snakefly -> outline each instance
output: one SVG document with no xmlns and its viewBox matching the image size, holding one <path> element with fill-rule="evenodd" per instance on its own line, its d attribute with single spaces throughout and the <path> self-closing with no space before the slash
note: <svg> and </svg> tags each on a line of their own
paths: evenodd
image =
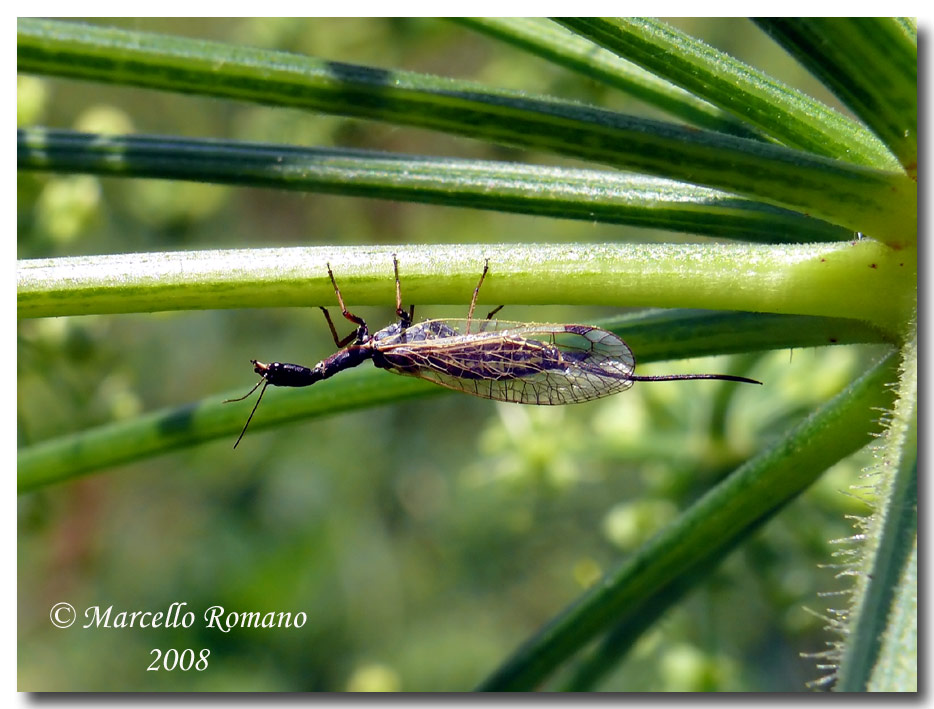
<svg viewBox="0 0 934 709">
<path fill-rule="evenodd" d="M 328 271 L 343 317 L 355 324 L 357 329 L 341 340 L 326 308 L 321 307 L 338 351 L 311 368 L 295 364 L 251 360 L 254 370 L 261 378 L 245 396 L 227 402 L 243 401 L 262 385 L 260 394 L 234 448 L 239 444 L 268 386 L 306 387 L 371 359 L 375 366 L 402 375 L 412 376 L 483 398 L 524 404 L 557 405 L 589 401 L 624 391 L 635 382 L 710 379 L 757 384 L 762 383 L 745 377 L 719 374 L 688 374 L 644 376 L 634 375 L 635 361 L 632 351 L 620 337 L 604 329 L 586 325 L 525 324 L 491 319 L 504 306 L 499 306 L 483 320 L 473 320 L 478 293 L 490 266 L 487 260 L 475 290 L 465 319 L 436 319 L 413 324 L 414 305 L 403 310 L 397 258 L 393 254 L 398 322 L 371 334 L 365 321 L 347 310 L 329 263 Z"/>
</svg>

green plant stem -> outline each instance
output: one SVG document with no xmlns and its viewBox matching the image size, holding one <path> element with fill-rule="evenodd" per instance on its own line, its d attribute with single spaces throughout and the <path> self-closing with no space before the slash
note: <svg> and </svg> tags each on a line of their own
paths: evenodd
<svg viewBox="0 0 934 709">
<path fill-rule="evenodd" d="M 336 63 L 307 57 L 187 39 L 46 20 L 18 20 L 18 70 L 280 105 L 435 129 L 500 143 L 555 152 L 578 158 L 731 191 L 805 213 L 888 242 L 903 244 L 914 238 L 918 186 L 903 173 L 872 169 L 760 142 L 638 118 L 587 106 L 491 89 L 476 84 L 415 74 Z"/>
<path fill-rule="evenodd" d="M 878 427 L 875 411 L 890 406 L 894 396 L 888 385 L 897 375 L 897 356 L 892 353 L 768 450 L 744 464 L 579 599 L 532 637 L 479 688 L 485 691 L 521 691 L 536 688 L 581 647 L 612 625 L 636 618 L 654 598 L 685 574 L 690 574 L 748 538 L 748 534 L 819 477 L 826 468 L 870 442 Z"/>
<path fill-rule="evenodd" d="M 17 132 L 18 164 L 19 169 L 167 179 L 180 179 L 413 201 L 691 232 L 695 234 L 775 243 L 840 241 L 853 237 L 851 231 L 794 212 L 719 191 L 663 179 L 617 172 L 544 167 L 536 165 L 423 157 L 362 151 L 151 136 L 108 136 L 31 127 Z"/>
<path fill-rule="evenodd" d="M 478 302 L 482 305 L 555 303 L 557 294 L 564 304 L 598 304 L 628 307 L 683 307 L 845 317 L 869 321 L 889 331 L 910 316 L 914 309 L 916 268 L 911 252 L 894 250 L 866 239 L 847 243 L 773 246 L 736 244 L 468 245 L 369 247 L 312 247 L 113 255 L 20 261 L 18 268 L 18 316 L 27 317 L 218 308 L 307 306 L 332 304 L 335 298 L 325 264 L 330 263 L 348 304 L 382 304 L 395 302 L 391 253 L 397 253 L 407 301 L 417 303 L 465 303 L 487 258 L 491 268 Z"/>
<path fill-rule="evenodd" d="M 243 426 L 251 404 L 223 404 L 224 400 L 242 396 L 244 391 L 234 391 L 193 404 L 170 409 L 33 444 L 18 451 L 19 490 L 24 493 L 49 484 L 184 447 L 224 437 L 232 443 Z M 599 323 L 623 337 L 636 353 L 639 364 L 670 359 L 780 348 L 885 341 L 885 335 L 859 322 L 839 319 L 689 311 L 650 311 Z M 358 368 L 304 389 L 268 389 L 262 407 L 250 426 L 250 433 L 297 420 L 401 401 L 410 397 L 446 393 L 444 389 L 416 379 L 393 375 L 368 366 Z"/>
</svg>

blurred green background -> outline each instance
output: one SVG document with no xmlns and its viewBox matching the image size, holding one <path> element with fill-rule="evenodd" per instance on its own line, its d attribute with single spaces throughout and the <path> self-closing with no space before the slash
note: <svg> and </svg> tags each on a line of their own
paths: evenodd
<svg viewBox="0 0 934 709">
<path fill-rule="evenodd" d="M 468 690 L 494 670 L 517 645 L 724 475 L 849 382 L 878 350 L 850 347 L 652 365 L 640 373 L 733 371 L 734 366 L 767 383 L 761 390 L 708 381 L 637 386 L 622 396 L 570 407 L 519 407 L 450 394 L 248 434 L 236 452 L 223 440 L 21 496 L 18 519 L 19 690 Z M 685 240 L 685 236 L 616 226 L 343 197 L 183 183 L 21 173 L 18 184 L 18 258 L 191 249 L 329 244 Z M 798 690 L 822 673 L 798 653 L 821 651 L 830 638 L 816 614 L 834 602 L 816 594 L 842 587 L 826 564 L 852 530 L 844 515 L 866 513 L 866 506 L 844 493 L 869 460 L 865 452 L 830 471 L 649 631 L 600 690 Z M 21 445 L 254 384 L 249 358 L 313 363 L 333 352 L 333 341 L 317 308 L 254 311 L 165 313 L 21 321 L 18 328 L 18 438 Z M 21 125 L 238 139 L 561 164 L 569 161 L 408 128 L 134 89 L 20 76 L 17 113 Z M 460 77 L 661 117 L 625 97 L 454 24 L 438 20 L 134 20 L 93 22 L 306 53 L 336 60 Z M 833 104 L 826 94 L 747 21 L 679 20 L 673 24 Z M 76 606 L 159 611 L 178 601 L 200 618 L 186 629 L 55 629 L 48 611 L 59 600 Z M 303 611 L 309 620 L 301 629 L 206 630 L 199 615 L 215 604 L 234 612 Z M 146 672 L 152 648 L 211 649 L 209 670 Z M 507 307 L 507 320 L 588 322 L 621 309 Z M 354 308 L 376 329 L 392 321 L 392 303 L 383 308 Z M 460 308 L 419 305 L 418 317 L 464 316 L 470 292 Z"/>
</svg>

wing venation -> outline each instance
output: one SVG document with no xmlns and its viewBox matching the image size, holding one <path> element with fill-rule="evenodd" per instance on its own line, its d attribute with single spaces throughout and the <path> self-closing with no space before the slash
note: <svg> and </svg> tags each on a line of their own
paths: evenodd
<svg viewBox="0 0 934 709">
<path fill-rule="evenodd" d="M 635 364 L 631 350 L 620 338 L 611 332 L 587 325 L 544 325 L 482 320 L 470 322 L 469 332 L 467 320 L 430 320 L 378 339 L 379 364 L 397 373 L 418 377 L 446 387 L 484 398 L 518 403 L 556 405 L 588 401 L 621 392 L 632 385 L 631 377 Z"/>
</svg>

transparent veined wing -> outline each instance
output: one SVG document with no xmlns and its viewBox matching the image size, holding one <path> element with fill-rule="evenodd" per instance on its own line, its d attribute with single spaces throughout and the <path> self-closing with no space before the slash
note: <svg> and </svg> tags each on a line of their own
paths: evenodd
<svg viewBox="0 0 934 709">
<path fill-rule="evenodd" d="M 469 331 L 466 320 L 433 320 L 417 324 L 379 342 L 377 364 L 397 373 L 413 376 L 480 397 L 518 403 L 555 405 L 587 401 L 617 393 L 629 388 L 635 363 L 631 350 L 619 337 L 610 332 L 589 325 L 547 325 L 478 320 L 471 321 Z"/>
</svg>

